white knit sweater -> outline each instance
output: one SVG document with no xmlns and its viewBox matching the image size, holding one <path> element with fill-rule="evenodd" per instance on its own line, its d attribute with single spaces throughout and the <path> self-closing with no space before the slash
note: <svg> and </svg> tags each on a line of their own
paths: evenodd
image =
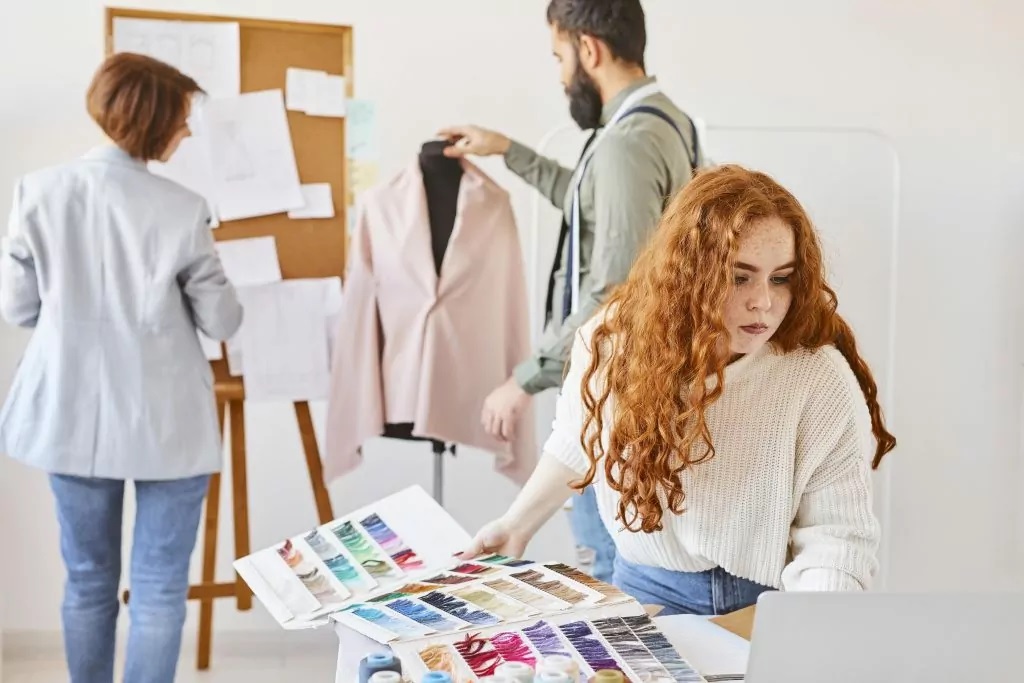
<svg viewBox="0 0 1024 683">
<path fill-rule="evenodd" d="M 845 358 L 833 347 L 782 354 L 768 346 L 727 366 L 722 397 L 705 413 L 717 455 L 681 475 L 686 496 L 683 514 L 665 513 L 662 530 L 651 534 L 628 532 L 615 518 L 619 496 L 604 480 L 601 465 L 595 487 L 601 516 L 625 561 L 690 573 L 720 567 L 739 577 L 785 590 L 859 590 L 868 588 L 877 569 L 878 523 L 873 513 L 869 462 L 875 446 L 865 398 Z M 590 360 L 590 342 L 597 318 L 581 328 L 573 347 L 570 369 L 559 398 L 553 430 L 544 451 L 580 474 L 587 470 L 587 459 L 579 441 L 584 417 L 579 387 Z M 612 407 L 608 405 L 603 438 L 607 444 Z"/>
</svg>

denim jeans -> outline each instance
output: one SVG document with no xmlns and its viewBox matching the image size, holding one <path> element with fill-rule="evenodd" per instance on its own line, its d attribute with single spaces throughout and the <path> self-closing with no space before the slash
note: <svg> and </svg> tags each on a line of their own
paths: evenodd
<svg viewBox="0 0 1024 683">
<path fill-rule="evenodd" d="M 616 586 L 645 605 L 658 605 L 664 608 L 657 616 L 666 616 L 678 614 L 714 615 L 728 613 L 755 604 L 759 595 L 772 588 L 731 575 L 720 567 L 701 572 L 682 572 L 630 563 L 619 557 L 615 560 L 614 582 Z"/>
<path fill-rule="evenodd" d="M 589 485 L 581 495 L 574 498 L 570 514 L 570 523 L 578 554 L 577 565 L 584 571 L 597 579 L 608 583 L 612 582 L 616 551 L 616 547 L 599 514 L 594 487 Z"/>
<path fill-rule="evenodd" d="M 135 481 L 136 516 L 131 554 L 129 615 L 130 622 L 124 683 L 173 683 L 186 611 L 189 563 L 195 541 L 209 474 L 185 479 L 162 481 Z M 113 683 L 116 624 L 119 610 L 118 593 L 121 571 L 124 481 L 51 474 L 50 483 L 55 496 L 60 532 L 60 543 L 67 574 L 62 613 L 66 657 L 71 683 Z"/>
</svg>

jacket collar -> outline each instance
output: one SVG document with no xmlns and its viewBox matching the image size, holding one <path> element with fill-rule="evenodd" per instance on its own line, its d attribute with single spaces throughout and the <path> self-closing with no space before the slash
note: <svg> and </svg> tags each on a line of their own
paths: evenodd
<svg viewBox="0 0 1024 683">
<path fill-rule="evenodd" d="M 84 155 L 86 159 L 103 161 L 135 167 L 142 169 L 146 169 L 146 164 L 143 160 L 131 157 L 127 152 L 113 144 L 105 144 L 94 148 Z"/>
</svg>

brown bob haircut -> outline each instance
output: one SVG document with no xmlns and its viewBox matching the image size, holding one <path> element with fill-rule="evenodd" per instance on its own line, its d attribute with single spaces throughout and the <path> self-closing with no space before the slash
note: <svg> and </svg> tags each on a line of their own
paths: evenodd
<svg viewBox="0 0 1024 683">
<path fill-rule="evenodd" d="M 92 118 L 115 144 L 134 158 L 147 161 L 160 158 L 182 126 L 186 125 L 192 95 L 203 92 L 195 81 L 172 66 L 147 56 L 131 53 L 118 53 L 107 58 L 96 72 L 87 92 L 87 109 Z"/>
</svg>

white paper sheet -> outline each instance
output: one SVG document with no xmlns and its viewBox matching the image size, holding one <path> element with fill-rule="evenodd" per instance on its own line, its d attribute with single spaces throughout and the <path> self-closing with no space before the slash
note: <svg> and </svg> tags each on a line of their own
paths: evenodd
<svg viewBox="0 0 1024 683">
<path fill-rule="evenodd" d="M 297 168 L 281 89 L 242 94 L 236 97 L 209 100 L 203 107 L 202 128 L 207 137 L 213 173 L 213 187 L 217 202 L 218 216 L 225 221 L 284 212 L 302 207 L 303 201 Z"/>
<path fill-rule="evenodd" d="M 113 24 L 113 52 L 132 52 L 146 55 L 172 65 L 195 80 L 204 91 L 214 98 L 237 96 L 240 91 L 240 48 L 239 25 L 234 22 L 195 22 L 124 18 L 115 18 Z"/>
<path fill-rule="evenodd" d="M 347 108 L 346 80 L 343 76 L 323 74 L 316 79 L 316 95 L 314 103 L 307 113 L 312 116 L 329 117 L 345 117 Z"/>
<path fill-rule="evenodd" d="M 363 161 L 377 161 L 378 157 L 375 108 L 373 102 L 352 99 L 348 101 L 346 115 L 346 154 L 349 159 Z"/>
<path fill-rule="evenodd" d="M 326 299 L 324 280 L 288 280 L 282 282 L 239 290 L 246 313 L 240 336 L 247 401 L 310 401 L 327 399 L 329 383 L 329 368 L 325 305 Z"/>
<path fill-rule="evenodd" d="M 315 106 L 319 79 L 327 74 L 321 71 L 290 67 L 286 71 L 286 94 L 287 110 L 306 112 Z"/>
<path fill-rule="evenodd" d="M 293 210 L 288 212 L 288 217 L 292 219 L 320 219 L 333 218 L 335 214 L 331 185 L 327 183 L 302 184 L 301 189 L 305 204 L 303 208 Z"/>
<path fill-rule="evenodd" d="M 197 334 L 206 359 L 212 361 L 217 360 L 221 360 L 223 356 L 221 343 L 210 338 L 202 332 L 197 330 Z"/>
<path fill-rule="evenodd" d="M 267 284 L 281 281 L 282 278 L 275 240 L 272 236 L 229 240 L 216 242 L 215 246 L 227 277 L 236 288 Z"/>
<path fill-rule="evenodd" d="M 328 343 L 329 362 L 333 362 L 336 339 L 339 332 L 338 327 L 342 311 L 343 296 L 342 291 L 342 283 L 340 278 L 330 278 L 325 285 L 325 320 Z"/>
</svg>

